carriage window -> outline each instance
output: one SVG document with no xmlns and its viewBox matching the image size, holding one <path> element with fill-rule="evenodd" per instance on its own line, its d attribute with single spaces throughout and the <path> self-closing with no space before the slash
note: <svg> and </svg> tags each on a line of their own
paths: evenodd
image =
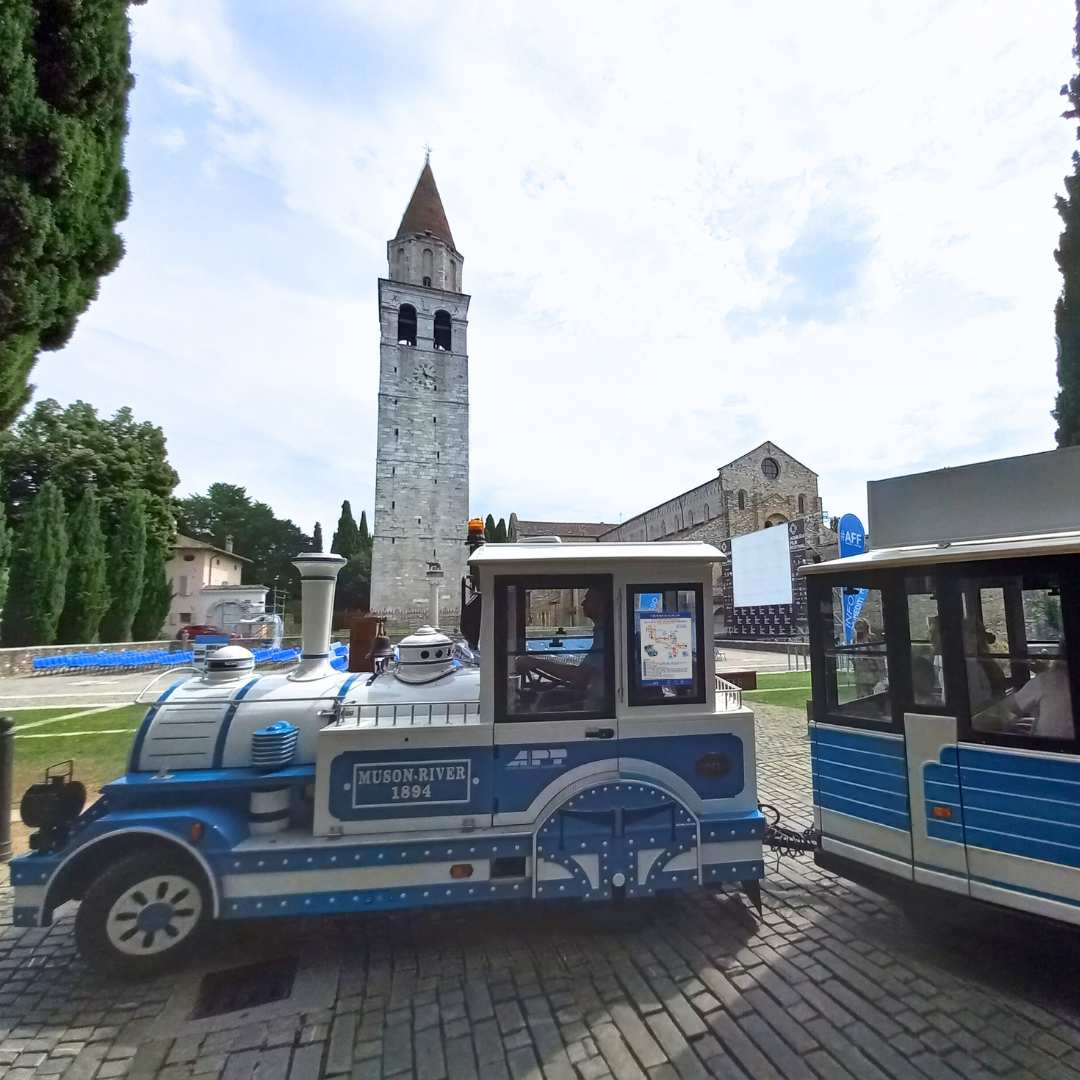
<svg viewBox="0 0 1080 1080">
<path fill-rule="evenodd" d="M 611 635 L 612 591 L 611 578 L 574 576 L 521 582 L 517 580 L 500 584 L 496 594 L 496 686 L 506 688 L 496 693 L 497 720 L 576 719 L 614 715 L 614 691 Z"/>
<path fill-rule="evenodd" d="M 891 724 L 892 716 L 882 594 L 880 589 L 859 587 L 855 584 L 834 588 L 825 594 L 819 616 L 823 621 L 826 690 L 829 712 L 882 724 Z"/>
<path fill-rule="evenodd" d="M 631 705 L 689 704 L 705 702 L 702 617 L 703 605 L 701 584 L 666 584 L 651 586 L 632 586 L 628 591 L 629 664 L 629 700 Z"/>
<path fill-rule="evenodd" d="M 1056 573 L 1035 571 L 986 579 L 961 577 L 960 586 L 963 604 L 963 649 L 972 728 L 978 732 L 1041 739 L 1074 739 L 1075 733 L 1074 713 L 1065 650 L 1059 578 Z"/>
<path fill-rule="evenodd" d="M 933 579 L 929 577 L 909 577 L 906 582 L 912 699 L 915 705 L 942 707 L 945 700 L 939 614 Z"/>
</svg>

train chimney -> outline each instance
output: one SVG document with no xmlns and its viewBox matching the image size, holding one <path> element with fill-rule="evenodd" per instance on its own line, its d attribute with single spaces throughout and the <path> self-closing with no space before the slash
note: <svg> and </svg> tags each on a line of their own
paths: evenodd
<svg viewBox="0 0 1080 1080">
<path fill-rule="evenodd" d="M 322 678 L 334 673 L 329 658 L 331 624 L 336 578 L 347 560 L 337 554 L 306 552 L 297 556 L 292 562 L 301 575 L 301 616 L 302 648 L 300 665 L 288 676 L 292 681 L 308 681 Z"/>
</svg>

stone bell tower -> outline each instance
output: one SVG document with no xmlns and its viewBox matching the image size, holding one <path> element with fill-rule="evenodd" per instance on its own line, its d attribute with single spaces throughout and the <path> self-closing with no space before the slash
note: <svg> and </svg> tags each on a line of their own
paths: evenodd
<svg viewBox="0 0 1080 1080">
<path fill-rule="evenodd" d="M 428 564 L 438 561 L 445 572 L 444 608 L 458 606 L 458 583 L 465 570 L 468 509 L 468 367 L 466 337 L 469 296 L 462 292 L 463 257 L 456 249 L 430 164 L 426 161 L 395 237 L 387 243 L 389 275 L 378 283 L 381 344 L 371 595 L 371 611 L 427 610 L 429 593 Z"/>
</svg>

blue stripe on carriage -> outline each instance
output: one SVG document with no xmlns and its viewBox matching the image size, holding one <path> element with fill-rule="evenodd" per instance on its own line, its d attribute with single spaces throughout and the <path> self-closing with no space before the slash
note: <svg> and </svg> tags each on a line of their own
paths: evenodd
<svg viewBox="0 0 1080 1080">
<path fill-rule="evenodd" d="M 960 749 L 959 761 L 962 769 L 972 769 L 1002 774 L 1012 774 L 1063 781 L 1080 784 L 1080 758 L 1057 754 L 1040 756 L 995 750 L 982 750 L 963 745 Z"/>
<path fill-rule="evenodd" d="M 961 767 L 961 784 L 964 790 L 979 790 L 1080 805 L 1080 783 L 1014 773 L 974 769 Z"/>
<path fill-rule="evenodd" d="M 1046 841 L 1080 850 L 1080 826 L 1066 824 L 1043 818 L 1024 817 L 1011 813 L 1004 813 L 968 807 L 965 813 L 965 823 L 971 828 L 1039 841 Z"/>
<path fill-rule="evenodd" d="M 923 784 L 926 801 L 946 803 L 958 805 L 962 802 L 959 785 L 926 782 Z"/>
<path fill-rule="evenodd" d="M 904 760 L 904 744 L 902 740 L 859 730 L 842 731 L 813 727 L 812 739 L 819 744 L 872 752 Z"/>
<path fill-rule="evenodd" d="M 947 841 L 963 845 L 965 840 L 964 827 L 960 822 L 940 819 L 931 816 L 929 803 L 927 809 L 926 827 L 928 836 L 933 838 Z M 954 807 L 954 814 L 959 815 L 959 807 Z"/>
<path fill-rule="evenodd" d="M 959 770 L 955 767 L 932 762 L 926 762 L 923 771 L 924 780 L 957 786 L 960 780 Z"/>
<path fill-rule="evenodd" d="M 907 812 L 901 813 L 863 802 L 843 798 L 823 791 L 819 796 L 819 807 L 905 831 L 910 831 L 910 820 Z"/>
<path fill-rule="evenodd" d="M 906 776 L 906 764 L 903 758 L 898 758 L 893 755 L 878 754 L 868 750 L 858 750 L 830 745 L 812 743 L 812 756 L 815 767 L 820 768 L 829 763 L 860 768 L 877 773 L 899 776 Z"/>
<path fill-rule="evenodd" d="M 999 831 L 980 828 L 967 824 L 965 830 L 968 845 L 1063 865 L 1080 868 L 1080 847 L 1017 835 L 1003 833 Z"/>
<path fill-rule="evenodd" d="M 1056 821 L 1066 824 L 1080 825 L 1080 804 L 1058 801 L 1047 798 L 1026 797 L 1018 795 L 970 788 L 964 790 L 964 803 L 966 807 L 1027 818 Z"/>
<path fill-rule="evenodd" d="M 350 675 L 343 683 L 340 689 L 338 696 L 338 701 L 344 701 L 347 694 L 353 683 L 359 678 L 361 673 L 357 672 Z"/>
<path fill-rule="evenodd" d="M 829 779 L 886 790 L 907 796 L 907 777 L 895 773 L 856 767 L 820 759 L 817 763 L 816 776 L 819 781 Z"/>
<path fill-rule="evenodd" d="M 1003 882 L 993 879 L 976 876 L 972 876 L 970 880 L 1017 893 L 1048 900 L 1055 901 L 1075 907 L 1080 907 L 1080 900 L 1074 897 L 1069 897 Z"/>
<path fill-rule="evenodd" d="M 886 809 L 908 816 L 908 798 L 906 792 L 902 794 L 876 789 L 866 785 L 857 785 L 839 781 L 826 777 L 819 777 L 819 791 L 824 797 L 829 795 Z"/>
</svg>

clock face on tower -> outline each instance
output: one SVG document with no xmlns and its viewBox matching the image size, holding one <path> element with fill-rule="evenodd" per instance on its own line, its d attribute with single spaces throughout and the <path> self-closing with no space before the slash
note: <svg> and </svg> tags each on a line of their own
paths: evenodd
<svg viewBox="0 0 1080 1080">
<path fill-rule="evenodd" d="M 427 361 L 421 361 L 414 369 L 410 377 L 410 382 L 419 389 L 433 389 L 435 385 L 435 372 L 431 363 Z"/>
</svg>

